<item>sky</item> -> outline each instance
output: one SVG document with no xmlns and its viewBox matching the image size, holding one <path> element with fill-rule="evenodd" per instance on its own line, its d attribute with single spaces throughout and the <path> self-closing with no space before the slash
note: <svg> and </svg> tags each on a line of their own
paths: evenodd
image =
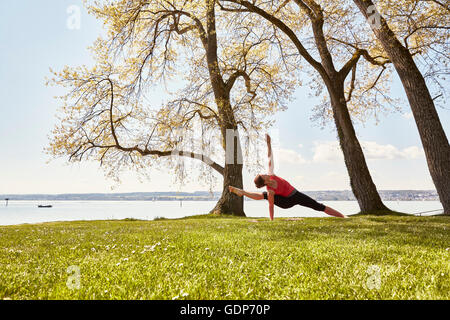
<svg viewBox="0 0 450 320">
<path fill-rule="evenodd" d="M 174 181 L 174 175 L 170 170 L 152 171 L 150 180 L 140 181 L 134 172 L 124 174 L 120 185 L 106 178 L 98 163 L 90 162 L 68 164 L 66 159 L 52 159 L 42 151 L 48 144 L 48 137 L 56 122 L 57 100 L 53 97 L 63 93 L 60 88 L 45 86 L 45 78 L 50 76 L 49 68 L 60 70 L 64 65 L 74 66 L 93 63 L 88 48 L 102 31 L 102 25 L 85 11 L 81 1 L 73 0 L 29 0 L 25 1 L 1 1 L 0 6 L 0 116 L 0 194 L 57 193 L 126 192 L 181 191 L 209 190 L 210 186 L 195 179 L 183 187 Z M 312 108 L 317 101 L 308 97 L 308 88 L 300 88 L 295 94 L 295 100 L 288 105 L 288 110 L 275 115 L 276 123 L 272 130 L 278 137 L 275 142 L 278 146 L 274 152 L 277 174 L 284 177 L 300 190 L 350 190 L 349 180 L 332 124 L 322 129 L 318 123 L 311 121 Z M 416 126 L 407 103 L 404 103 L 403 111 L 380 116 L 380 123 L 376 125 L 374 119 L 368 119 L 365 124 L 355 123 L 356 131 L 364 151 L 373 180 L 379 190 L 416 189 L 435 189 L 429 174 Z M 446 134 L 450 136 L 450 107 L 437 109 Z M 399 79 L 395 78 L 391 86 L 394 96 L 406 99 Z M 252 174 L 244 173 L 244 188 L 254 189 Z M 79 26 L 72 17 L 80 10 Z M 214 191 L 222 189 L 220 184 L 213 187 Z"/>
</svg>

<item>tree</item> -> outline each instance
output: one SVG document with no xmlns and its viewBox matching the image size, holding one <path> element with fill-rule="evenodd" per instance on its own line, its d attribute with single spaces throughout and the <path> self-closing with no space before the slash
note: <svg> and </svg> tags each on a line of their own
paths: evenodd
<svg viewBox="0 0 450 320">
<path fill-rule="evenodd" d="M 390 211 L 382 202 L 368 168 L 363 151 L 357 137 L 352 121 L 349 105 L 356 95 L 356 89 L 360 90 L 359 99 L 380 84 L 382 77 L 386 75 L 386 65 L 391 61 L 373 49 L 375 55 L 364 47 L 364 41 L 357 41 L 352 44 L 341 40 L 343 32 L 346 28 L 343 18 L 347 15 L 345 22 L 351 23 L 350 19 L 355 15 L 349 9 L 343 10 L 339 8 L 340 3 L 333 1 L 324 1 L 324 8 L 316 1 L 311 0 L 279 1 L 270 1 L 223 0 L 222 9 L 229 12 L 253 13 L 259 15 L 287 37 L 286 41 L 280 40 L 283 46 L 289 46 L 288 41 L 293 44 L 302 58 L 320 75 L 320 79 L 327 89 L 328 97 L 325 105 L 331 105 L 331 112 L 336 126 L 338 137 L 350 179 L 351 188 L 359 204 L 362 213 L 378 214 Z M 375 67 L 381 69 L 373 81 L 365 81 L 364 76 L 358 87 L 357 68 L 362 59 L 366 64 L 365 68 L 371 68 Z M 364 112 L 364 108 L 360 106 L 352 109 L 353 113 Z M 336 65 L 336 60 L 344 62 L 339 70 Z M 350 47 L 351 51 L 344 51 L 343 47 Z M 312 46 L 312 50 L 306 47 L 305 42 Z M 309 41 L 309 36 L 312 31 L 313 39 Z M 301 41 L 301 34 L 307 39 Z M 346 81 L 350 73 L 351 81 Z"/>
<path fill-rule="evenodd" d="M 426 55 L 432 49 L 432 56 L 441 59 L 445 59 L 445 63 L 448 63 L 448 37 L 449 7 L 438 1 L 424 1 L 420 0 L 408 1 L 400 1 L 401 10 L 408 14 L 401 15 L 396 11 L 396 16 L 405 18 L 399 29 L 403 32 L 394 32 L 384 17 L 379 12 L 371 0 L 353 0 L 363 15 L 369 20 L 378 19 L 377 23 L 370 23 L 374 33 L 392 62 L 402 82 L 416 123 L 425 153 L 430 173 L 436 188 L 445 213 L 450 215 L 450 146 L 436 110 L 434 102 L 425 80 L 413 58 L 413 54 L 417 53 Z M 444 45 L 444 51 L 435 50 L 432 45 L 437 43 Z M 402 34 L 404 45 L 399 41 L 396 34 Z M 391 25 L 395 25 L 395 21 L 391 21 Z"/>
<path fill-rule="evenodd" d="M 161 164 L 174 169 L 182 179 L 185 173 L 183 163 L 173 159 L 191 158 L 199 160 L 209 172 L 213 170 L 223 176 L 223 193 L 212 212 L 224 214 L 244 215 L 242 198 L 229 192 L 228 185 L 242 187 L 243 160 L 239 130 L 244 130 L 247 142 L 253 140 L 271 123 L 266 116 L 283 108 L 296 79 L 286 80 L 286 71 L 280 64 L 273 49 L 271 36 L 255 24 L 236 24 L 216 13 L 214 0 L 206 0 L 201 2 L 179 1 L 132 1 L 120 0 L 102 5 L 95 3 L 88 8 L 98 19 L 103 19 L 108 28 L 106 39 L 99 38 L 93 48 L 97 61 L 94 67 L 65 68 L 49 82 L 71 89 L 63 98 L 62 116 L 52 135 L 49 151 L 53 156 L 68 156 L 70 161 L 89 159 L 100 161 L 109 176 L 117 177 L 123 168 L 128 167 L 141 172 Z M 160 80 L 167 83 L 183 75 L 185 86 L 174 94 L 175 98 L 155 109 L 147 105 L 149 88 Z M 220 156 L 224 160 L 222 164 L 212 159 Z"/>
</svg>

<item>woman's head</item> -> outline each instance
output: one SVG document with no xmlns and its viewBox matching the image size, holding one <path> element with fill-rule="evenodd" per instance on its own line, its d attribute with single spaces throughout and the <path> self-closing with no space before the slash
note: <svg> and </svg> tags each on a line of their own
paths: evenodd
<svg viewBox="0 0 450 320">
<path fill-rule="evenodd" d="M 254 180 L 255 186 L 258 188 L 260 188 L 266 185 L 265 181 L 262 175 L 260 174 L 256 176 Z"/>
</svg>

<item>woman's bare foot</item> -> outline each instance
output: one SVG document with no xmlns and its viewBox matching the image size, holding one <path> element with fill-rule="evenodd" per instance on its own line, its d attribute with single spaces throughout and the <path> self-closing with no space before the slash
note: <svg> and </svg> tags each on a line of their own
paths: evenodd
<svg viewBox="0 0 450 320">
<path fill-rule="evenodd" d="M 345 217 L 346 216 L 341 213 L 337 211 L 332 208 L 326 206 L 324 212 L 329 215 L 336 217 L 345 218 Z"/>
<path fill-rule="evenodd" d="M 237 195 L 242 197 L 243 196 L 243 192 L 242 192 L 243 190 L 237 188 L 232 186 L 229 186 L 229 191 L 236 194 Z"/>
</svg>

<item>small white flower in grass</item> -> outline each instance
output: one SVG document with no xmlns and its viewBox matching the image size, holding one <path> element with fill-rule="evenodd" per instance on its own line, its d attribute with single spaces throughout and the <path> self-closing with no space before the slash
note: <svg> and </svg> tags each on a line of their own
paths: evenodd
<svg viewBox="0 0 450 320">
<path fill-rule="evenodd" d="M 133 250 L 132 253 L 133 255 L 135 252 L 135 250 Z"/>
<path fill-rule="evenodd" d="M 91 248 L 91 251 L 94 252 L 97 250 L 95 248 Z"/>
<path fill-rule="evenodd" d="M 206 252 L 207 251 L 211 250 L 209 248 L 205 248 Z"/>
<path fill-rule="evenodd" d="M 180 293 L 181 295 L 181 296 L 185 297 L 189 295 L 188 293 L 184 292 L 183 288 Z"/>
<path fill-rule="evenodd" d="M 104 293 L 108 293 L 108 290 L 104 290 Z"/>
<path fill-rule="evenodd" d="M 180 267 L 183 266 L 183 263 L 180 263 L 179 265 Z"/>
<path fill-rule="evenodd" d="M 447 248 L 444 250 L 449 251 L 450 249 L 450 248 Z"/>
<path fill-rule="evenodd" d="M 172 298 L 172 300 L 176 300 L 179 299 L 179 296 L 176 296 Z"/>
<path fill-rule="evenodd" d="M 130 259 L 128 258 L 124 258 L 123 261 L 128 261 Z"/>
<path fill-rule="evenodd" d="M 115 265 L 118 266 L 122 263 L 119 262 Z"/>
</svg>

